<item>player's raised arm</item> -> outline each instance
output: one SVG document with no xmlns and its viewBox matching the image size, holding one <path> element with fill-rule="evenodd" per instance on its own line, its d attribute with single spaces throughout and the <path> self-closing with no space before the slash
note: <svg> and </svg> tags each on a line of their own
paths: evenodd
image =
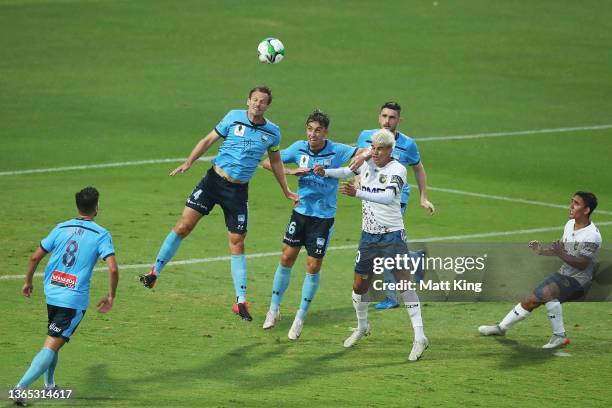
<svg viewBox="0 0 612 408">
<path fill-rule="evenodd" d="M 97 306 L 100 313 L 105 313 L 109 311 L 112 307 L 113 301 L 116 296 L 116 290 L 118 285 L 119 277 L 119 272 L 117 263 L 115 255 L 111 255 L 106 258 L 107 265 L 109 272 L 109 290 L 108 294 L 101 299 Z"/>
<path fill-rule="evenodd" d="M 24 284 L 22 288 L 22 292 L 25 297 L 30 297 L 33 289 L 33 276 L 36 270 L 38 265 L 42 259 L 46 256 L 47 252 L 40 247 L 38 247 L 34 252 L 31 257 L 28 264 L 28 269 L 24 280 Z"/>
<path fill-rule="evenodd" d="M 299 204 L 299 199 L 298 195 L 290 190 L 287 184 L 284 168 L 279 151 L 269 151 L 268 153 L 270 166 L 272 171 L 284 194 L 287 198 L 293 200 L 295 205 Z"/>
<path fill-rule="evenodd" d="M 170 171 L 170 176 L 174 176 L 177 174 L 186 172 L 192 166 L 194 162 L 206 152 L 210 147 L 213 144 L 221 137 L 214 128 L 208 135 L 199 141 L 193 149 L 186 161 L 176 168 L 171 172 Z"/>
</svg>

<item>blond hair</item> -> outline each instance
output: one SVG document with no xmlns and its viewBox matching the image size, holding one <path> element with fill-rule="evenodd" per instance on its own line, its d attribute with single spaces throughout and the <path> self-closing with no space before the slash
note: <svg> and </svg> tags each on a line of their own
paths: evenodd
<svg viewBox="0 0 612 408">
<path fill-rule="evenodd" d="M 395 135 L 390 131 L 386 129 L 381 129 L 373 134 L 372 139 L 372 144 L 376 143 L 384 147 L 388 147 L 395 148 Z"/>
</svg>

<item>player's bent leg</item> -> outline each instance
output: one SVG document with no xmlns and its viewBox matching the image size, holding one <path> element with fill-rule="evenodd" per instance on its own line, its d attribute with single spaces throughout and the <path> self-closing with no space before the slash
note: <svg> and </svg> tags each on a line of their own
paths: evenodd
<svg viewBox="0 0 612 408">
<path fill-rule="evenodd" d="M 203 215 L 199 212 L 189 207 L 185 207 L 179 220 L 173 229 L 166 237 L 160 249 L 150 272 L 147 274 L 138 276 L 141 282 L 146 288 L 152 288 L 155 286 L 157 279 L 165 266 L 175 255 L 183 239 L 191 233 Z"/>
<path fill-rule="evenodd" d="M 18 383 L 16 388 L 21 389 L 25 389 L 33 382 L 46 372 L 53 363 L 60 348 L 65 344 L 66 340 L 61 337 L 57 337 L 47 336 L 43 345 L 43 347 L 34 358 L 30 366 L 24 375 Z"/>
</svg>

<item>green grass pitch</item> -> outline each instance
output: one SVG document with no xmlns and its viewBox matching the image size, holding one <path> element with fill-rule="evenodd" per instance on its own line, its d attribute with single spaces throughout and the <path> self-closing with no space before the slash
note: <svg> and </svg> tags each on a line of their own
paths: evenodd
<svg viewBox="0 0 612 408">
<path fill-rule="evenodd" d="M 388 407 L 489 406 L 611 406 L 612 318 L 609 303 L 571 303 L 563 308 L 571 342 L 568 358 L 541 351 L 551 329 L 542 309 L 501 339 L 479 338 L 476 327 L 499 320 L 515 302 L 464 303 L 425 302 L 422 315 L 431 347 L 417 364 L 407 363 L 413 333 L 404 311 L 369 312 L 374 334 L 349 351 L 341 345 L 355 319 L 350 297 L 354 249 L 333 249 L 324 260 L 320 288 L 299 341 L 291 344 L 286 336 L 299 301 L 305 258 L 300 256 L 282 306 L 284 320 L 271 332 L 261 330 L 278 255 L 249 258 L 249 296 L 255 321 L 241 322 L 232 313 L 233 290 L 227 260 L 168 266 L 154 291 L 143 290 L 135 277 L 149 268 L 127 266 L 151 263 L 163 239 L 180 214 L 184 200 L 210 163 L 199 163 L 186 174 L 173 178 L 166 176 L 177 162 L 22 174 L 23 170 L 185 157 L 200 137 L 210 131 L 229 109 L 244 107 L 247 90 L 262 82 L 273 88 L 274 100 L 267 116 L 282 127 L 284 147 L 304 136 L 303 121 L 315 107 L 331 113 L 330 139 L 353 144 L 361 130 L 376 127 L 377 108 L 387 99 L 402 102 L 402 130 L 416 138 L 429 176 L 430 197 L 440 213 L 429 218 L 412 197 L 405 220 L 411 240 L 559 227 L 548 231 L 458 239 L 452 242 L 507 242 L 550 241 L 560 237 L 568 210 L 516 201 L 526 200 L 565 205 L 576 189 L 595 191 L 602 209 L 594 215 L 606 244 L 612 235 L 611 128 L 588 129 L 612 123 L 612 63 L 611 4 L 594 1 L 388 1 L 297 1 L 271 2 L 0 0 L 0 284 L 0 391 L 7 406 L 6 391 L 17 382 L 44 340 L 46 319 L 41 280 L 36 279 L 33 299 L 24 299 L 19 291 L 29 255 L 53 225 L 74 215 L 73 193 L 89 184 L 102 191 L 99 223 L 111 231 L 122 273 L 114 310 L 103 316 L 91 309 L 70 343 L 62 350 L 56 375 L 58 385 L 75 390 L 69 401 L 35 401 L 34 406 Z M 277 253 L 291 209 L 269 172 L 259 169 L 250 185 L 248 254 Z M 228 255 L 222 214 L 216 209 L 183 244 L 174 260 L 212 258 Z M 340 196 L 332 247 L 356 245 L 359 235 L 359 202 Z M 255 54 L 258 42 L 269 35 L 280 38 L 286 46 L 286 59 L 275 67 L 259 63 Z M 428 141 L 432 137 L 533 130 L 514 136 Z M 92 303 L 107 291 L 107 273 L 94 274 Z M 541 132 L 542 129 L 581 128 L 570 131 Z"/>
</svg>

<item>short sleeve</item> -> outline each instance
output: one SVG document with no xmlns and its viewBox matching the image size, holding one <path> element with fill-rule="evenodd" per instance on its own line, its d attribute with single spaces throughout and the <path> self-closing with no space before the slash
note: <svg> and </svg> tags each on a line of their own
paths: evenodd
<svg viewBox="0 0 612 408">
<path fill-rule="evenodd" d="M 401 165 L 397 165 L 399 166 L 395 166 L 394 171 L 391 175 L 389 179 L 387 180 L 387 184 L 386 189 L 393 189 L 396 195 L 401 193 L 404 186 L 406 182 L 407 173 L 405 167 Z"/>
<path fill-rule="evenodd" d="M 218 135 L 224 138 L 228 135 L 230 127 L 233 123 L 233 120 L 231 119 L 232 113 L 230 110 L 225 116 L 217 125 L 215 129 Z"/>
<path fill-rule="evenodd" d="M 341 162 L 343 163 L 349 160 L 354 156 L 358 149 L 358 148 L 350 146 L 343 144 L 338 145 L 341 147 L 340 152 Z"/>
<path fill-rule="evenodd" d="M 276 152 L 280 150 L 280 146 L 281 138 L 280 131 L 276 134 L 275 134 L 268 148 L 268 151 L 271 152 Z"/>
<path fill-rule="evenodd" d="M 411 142 L 407 147 L 405 154 L 406 154 L 406 163 L 411 166 L 414 166 L 420 163 L 421 159 L 420 157 L 420 153 L 417 146 L 415 142 L 411 140 Z"/>
<path fill-rule="evenodd" d="M 369 148 L 371 143 L 368 143 L 368 138 L 369 134 L 367 131 L 363 131 L 358 138 L 357 143 L 357 147 L 360 148 Z"/>
<path fill-rule="evenodd" d="M 594 259 L 596 257 L 599 250 L 601 246 L 601 237 L 594 234 L 590 234 L 585 240 L 579 244 L 578 253 L 579 255 L 590 259 Z"/>
<path fill-rule="evenodd" d="M 42 240 L 41 239 L 40 245 L 41 249 L 48 253 L 52 252 L 55 248 L 55 241 L 59 231 L 59 230 L 57 226 L 48 234 L 49 235 Z"/>
<path fill-rule="evenodd" d="M 295 163 L 296 161 L 295 156 L 300 144 L 299 140 L 295 142 L 285 149 L 281 150 L 281 160 L 285 163 Z"/>
<path fill-rule="evenodd" d="M 107 231 L 101 238 L 98 245 L 98 254 L 100 258 L 105 259 L 110 256 L 115 254 L 111 236 Z"/>
</svg>

